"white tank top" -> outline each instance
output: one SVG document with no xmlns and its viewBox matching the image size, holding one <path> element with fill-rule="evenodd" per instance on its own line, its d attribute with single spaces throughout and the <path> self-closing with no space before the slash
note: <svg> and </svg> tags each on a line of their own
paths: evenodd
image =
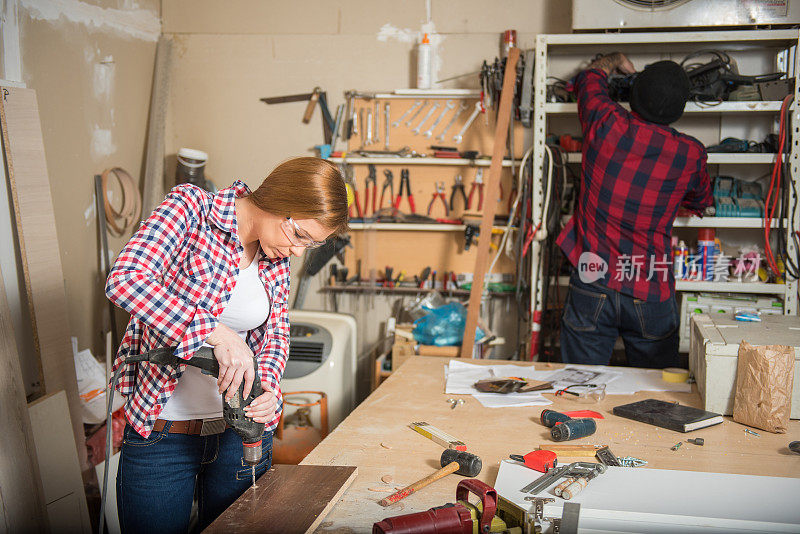
<svg viewBox="0 0 800 534">
<path fill-rule="evenodd" d="M 197 367 L 187 366 L 160 415 L 161 419 L 176 421 L 222 417 L 222 397 L 218 391 L 215 378 L 209 375 L 203 374 Z M 235 286 L 228 302 L 220 317 L 220 322 L 235 331 L 246 341 L 247 332 L 263 324 L 269 318 L 270 302 L 264 286 L 259 277 L 258 270 L 258 259 L 237 274 Z"/>
</svg>

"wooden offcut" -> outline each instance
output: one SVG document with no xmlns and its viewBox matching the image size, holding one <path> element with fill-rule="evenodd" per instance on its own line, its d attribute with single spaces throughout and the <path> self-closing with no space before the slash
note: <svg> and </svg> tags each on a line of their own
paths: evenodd
<svg viewBox="0 0 800 534">
<path fill-rule="evenodd" d="M 496 202 L 484 202 L 483 214 L 480 227 L 480 239 L 477 246 L 477 255 L 474 269 L 460 358 L 472 358 L 473 354 L 475 332 L 478 324 L 481 299 L 484 287 L 484 279 L 487 268 L 492 231 L 496 210 Z M 516 78 L 516 67 L 519 57 L 519 49 L 511 48 L 506 62 L 504 78 L 502 87 L 491 163 L 485 188 L 485 199 L 496 199 L 499 193 L 500 175 L 505 152 L 514 93 L 514 86 Z"/>
<path fill-rule="evenodd" d="M 87 467 L 85 442 L 75 368 L 71 345 L 63 273 L 41 127 L 35 90 L 0 86 L 0 119 L 7 174 L 11 191 L 26 291 L 28 300 L 35 348 L 40 358 L 42 383 L 45 394 L 65 390 L 78 455 L 82 467 Z"/>
<path fill-rule="evenodd" d="M 257 480 L 257 487 L 249 489 L 204 531 L 211 534 L 254 533 L 305 533 L 314 531 L 356 477 L 357 468 L 348 466 L 290 465 L 276 465 Z"/>
<path fill-rule="evenodd" d="M 0 513 L 4 532 L 45 532 L 47 525 L 39 471 L 23 381 L 10 312 L 7 302 L 3 278 L 0 272 L 0 404 L 3 408 L 0 412 L 0 451 Z"/>
<path fill-rule="evenodd" d="M 173 42 L 170 37 L 161 35 L 157 46 L 154 70 L 154 77 L 151 95 L 145 166 L 142 191 L 142 216 L 147 217 L 156 206 L 160 204 L 164 197 L 165 190 L 164 169 L 165 139 L 165 129 L 172 60 Z"/>
</svg>

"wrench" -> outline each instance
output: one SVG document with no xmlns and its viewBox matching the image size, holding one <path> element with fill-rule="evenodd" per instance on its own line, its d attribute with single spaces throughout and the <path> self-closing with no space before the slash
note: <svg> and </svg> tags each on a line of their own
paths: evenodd
<svg viewBox="0 0 800 534">
<path fill-rule="evenodd" d="M 443 111 L 427 131 L 424 132 L 425 137 L 429 138 L 433 135 L 433 131 L 438 125 L 449 111 L 455 107 L 454 101 L 447 101 L 445 108 Z"/>
<path fill-rule="evenodd" d="M 370 145 L 374 143 L 373 132 L 373 121 L 372 114 L 371 110 L 367 110 L 366 121 L 366 134 L 365 145 Z"/>
<path fill-rule="evenodd" d="M 390 141 L 390 121 L 389 123 L 390 115 L 390 103 L 386 101 L 384 108 L 385 137 L 385 141 L 384 148 L 388 151 L 390 147 L 389 145 Z"/>
<path fill-rule="evenodd" d="M 450 129 L 457 119 L 468 107 L 464 102 L 460 103 L 458 111 L 456 112 L 440 134 L 435 138 L 439 141 L 444 141 L 446 132 Z"/>
<path fill-rule="evenodd" d="M 359 118 L 359 112 L 358 110 L 354 108 L 353 110 L 352 119 L 353 129 L 352 134 L 355 135 L 359 135 L 360 131 L 358 126 Z"/>
<path fill-rule="evenodd" d="M 380 142 L 379 133 L 379 102 L 375 99 L 374 106 L 374 127 L 373 129 L 375 137 L 374 136 L 373 142 L 377 144 Z"/>
<path fill-rule="evenodd" d="M 440 102 L 435 102 L 428 112 L 420 122 L 417 127 L 411 130 L 414 135 L 419 134 L 421 128 L 424 124 L 433 114 L 440 106 Z"/>
<path fill-rule="evenodd" d="M 428 104 L 427 100 L 409 119 L 406 123 L 405 123 L 407 127 L 411 127 L 412 122 L 416 119 L 417 115 L 418 117 L 422 111 Z"/>
<path fill-rule="evenodd" d="M 455 135 L 453 139 L 456 144 L 458 144 L 462 141 L 463 135 L 470 126 L 481 111 L 481 105 L 480 101 L 475 103 L 475 108 L 473 112 L 467 120 L 462 128 L 457 135 Z"/>
<path fill-rule="evenodd" d="M 418 100 L 401 115 L 402 116 L 392 123 L 392 128 L 398 128 L 403 120 L 416 108 L 424 102 L 422 100 Z"/>
</svg>

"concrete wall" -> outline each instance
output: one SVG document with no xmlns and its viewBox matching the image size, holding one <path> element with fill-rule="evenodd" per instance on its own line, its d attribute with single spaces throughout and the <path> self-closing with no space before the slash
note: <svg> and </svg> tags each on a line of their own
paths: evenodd
<svg viewBox="0 0 800 534">
<path fill-rule="evenodd" d="M 99 272 L 98 239 L 94 198 L 93 176 L 112 166 L 124 167 L 138 182 L 144 160 L 144 151 L 156 42 L 160 33 L 159 0 L 64 0 L 60 1 L 18 0 L 22 82 L 37 92 L 69 310 L 70 331 L 77 337 L 80 348 L 91 348 L 95 355 L 103 356 L 102 317 L 106 307 L 103 291 L 104 278 Z M 109 241 L 113 253 L 117 253 L 130 235 Z M 33 355 L 24 353 L 23 366 Z"/>
<path fill-rule="evenodd" d="M 536 34 L 570 32 L 571 2 L 559 0 L 511 0 L 491 3 L 484 0 L 337 1 L 303 0 L 293 2 L 245 0 L 162 0 L 163 33 L 172 35 L 176 45 L 167 128 L 167 154 L 174 154 L 182 145 L 203 150 L 210 154 L 206 175 L 222 188 L 239 178 L 255 188 L 274 166 L 289 157 L 312 154 L 313 146 L 322 142 L 320 115 L 317 110 L 309 125 L 300 123 L 305 103 L 266 106 L 258 98 L 306 92 L 318 85 L 327 91 L 331 109 L 343 102 L 344 90 L 388 90 L 412 87 L 415 74 L 414 43 L 418 40 L 420 27 L 434 33 L 436 80 L 479 70 L 482 61 L 498 57 L 502 31 L 516 28 L 520 48 L 533 48 Z M 360 298 L 340 296 L 337 309 L 355 315 L 359 325 L 359 345 L 366 361 L 366 350 L 381 338 L 383 323 L 401 303 L 394 299 L 377 296 Z M 322 280 L 313 280 L 305 309 L 331 309 L 330 298 L 315 292 Z M 509 327 L 500 334 L 514 337 L 515 325 L 506 312 L 515 306 L 510 298 L 496 302 L 497 311 Z M 444 83 L 441 87 L 477 87 L 476 75 Z"/>
</svg>

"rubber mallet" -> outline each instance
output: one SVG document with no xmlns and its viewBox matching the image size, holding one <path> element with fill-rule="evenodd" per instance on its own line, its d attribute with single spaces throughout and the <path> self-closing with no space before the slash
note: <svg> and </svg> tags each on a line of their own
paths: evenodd
<svg viewBox="0 0 800 534">
<path fill-rule="evenodd" d="M 473 454 L 463 451 L 459 451 L 452 449 L 445 449 L 442 454 L 440 460 L 441 469 L 430 475 L 402 489 L 378 502 L 382 506 L 387 506 L 396 502 L 410 495 L 420 489 L 452 473 L 456 473 L 471 478 L 477 476 L 480 472 L 482 468 L 482 463 L 480 458 Z"/>
</svg>

